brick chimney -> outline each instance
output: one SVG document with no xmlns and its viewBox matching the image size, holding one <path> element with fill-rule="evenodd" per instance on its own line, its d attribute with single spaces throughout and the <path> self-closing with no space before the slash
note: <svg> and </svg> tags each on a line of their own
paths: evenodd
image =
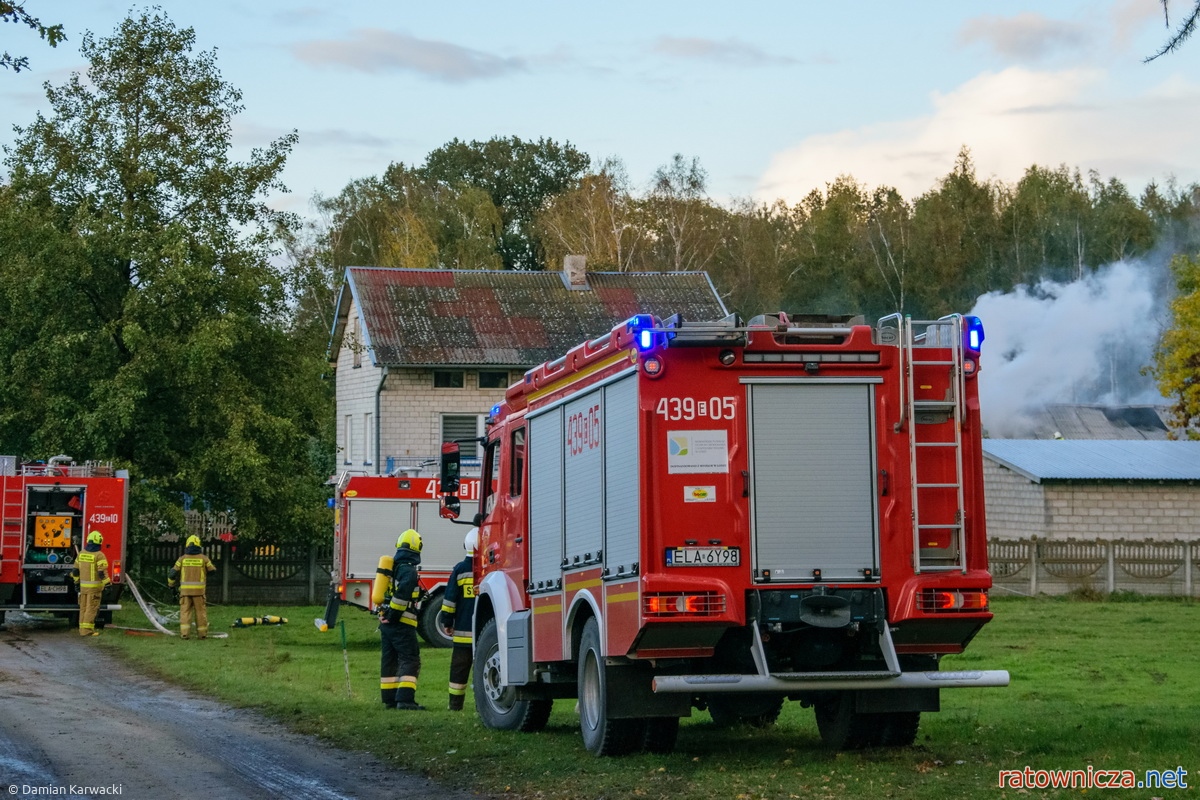
<svg viewBox="0 0 1200 800">
<path fill-rule="evenodd" d="M 585 291 L 590 290 L 587 280 L 586 269 L 586 255 L 566 255 L 564 259 L 562 277 L 567 289 L 572 290 Z"/>
</svg>

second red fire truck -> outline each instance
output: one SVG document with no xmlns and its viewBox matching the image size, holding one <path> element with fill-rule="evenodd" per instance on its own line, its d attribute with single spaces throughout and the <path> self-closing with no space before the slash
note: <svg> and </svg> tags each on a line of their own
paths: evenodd
<svg viewBox="0 0 1200 800">
<path fill-rule="evenodd" d="M 705 324 L 639 316 L 527 373 L 492 412 L 483 445 L 482 518 L 476 582 L 474 693 L 479 714 L 488 728 L 538 730 L 546 724 L 553 699 L 577 698 L 584 745 L 594 755 L 672 751 L 681 718 L 702 707 L 719 722 L 773 723 L 787 699 L 813 708 L 823 741 L 838 749 L 911 744 L 922 712 L 938 711 L 941 688 L 1006 686 L 1009 676 L 1001 670 L 943 671 L 941 657 L 961 652 L 990 619 L 977 375 L 983 331 L 978 319 L 956 315 L 924 323 L 894 314 L 873 326 L 842 318 L 792 318 L 781 314 Z M 443 456 L 445 514 L 455 514 L 458 456 L 451 445 Z"/>
</svg>

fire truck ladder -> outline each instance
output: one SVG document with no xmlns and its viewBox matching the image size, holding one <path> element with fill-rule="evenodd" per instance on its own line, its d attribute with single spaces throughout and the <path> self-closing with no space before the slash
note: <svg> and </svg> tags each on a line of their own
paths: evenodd
<svg viewBox="0 0 1200 800">
<path fill-rule="evenodd" d="M 900 420 L 894 428 L 898 433 L 908 428 L 913 537 L 913 565 L 916 572 L 967 570 L 963 543 L 965 513 L 962 441 L 964 381 L 963 362 L 963 317 L 957 313 L 932 321 L 921 321 L 897 314 L 880 321 L 880 328 L 896 323 L 903 379 L 900 383 Z M 943 388 L 942 396 L 930 396 Z"/>
<path fill-rule="evenodd" d="M 3 496 L 0 500 L 0 559 L 0 565 L 19 564 L 23 556 L 24 518 L 24 502 L 25 496 L 23 483 L 16 480 L 7 480 L 3 480 Z"/>
</svg>

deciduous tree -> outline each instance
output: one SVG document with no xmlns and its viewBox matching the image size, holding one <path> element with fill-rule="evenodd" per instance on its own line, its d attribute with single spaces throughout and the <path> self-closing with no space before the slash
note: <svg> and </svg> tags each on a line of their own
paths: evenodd
<svg viewBox="0 0 1200 800">
<path fill-rule="evenodd" d="M 236 514 L 242 533 L 317 534 L 323 479 L 311 459 L 330 413 L 327 388 L 319 380 L 324 355 L 290 334 L 288 297 L 283 277 L 273 263 L 277 230 L 292 223 L 264 203 L 268 191 L 283 189 L 278 177 L 297 135 L 285 135 L 240 163 L 230 160 L 231 120 L 241 109 L 241 93 L 221 79 L 214 52 L 194 52 L 195 36 L 156 11 L 128 17 L 110 38 L 84 37 L 82 49 L 89 71 L 47 91 L 50 113 L 19 129 L 5 160 L 12 178 L 0 208 L 0 310 L 11 332 L 1 341 L 0 444 L 7 451 L 114 459 L 134 471 L 137 510 L 176 505 L 181 495 Z"/>
</svg>

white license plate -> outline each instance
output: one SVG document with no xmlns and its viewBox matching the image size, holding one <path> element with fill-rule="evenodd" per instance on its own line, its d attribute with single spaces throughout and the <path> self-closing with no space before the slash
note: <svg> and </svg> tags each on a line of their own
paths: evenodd
<svg viewBox="0 0 1200 800">
<path fill-rule="evenodd" d="M 68 587 L 65 585 L 40 585 L 36 587 L 36 592 L 40 594 L 64 594 L 68 592 Z"/>
<path fill-rule="evenodd" d="M 666 550 L 666 566 L 740 566 L 740 550 L 735 547 L 679 547 Z"/>
</svg>

